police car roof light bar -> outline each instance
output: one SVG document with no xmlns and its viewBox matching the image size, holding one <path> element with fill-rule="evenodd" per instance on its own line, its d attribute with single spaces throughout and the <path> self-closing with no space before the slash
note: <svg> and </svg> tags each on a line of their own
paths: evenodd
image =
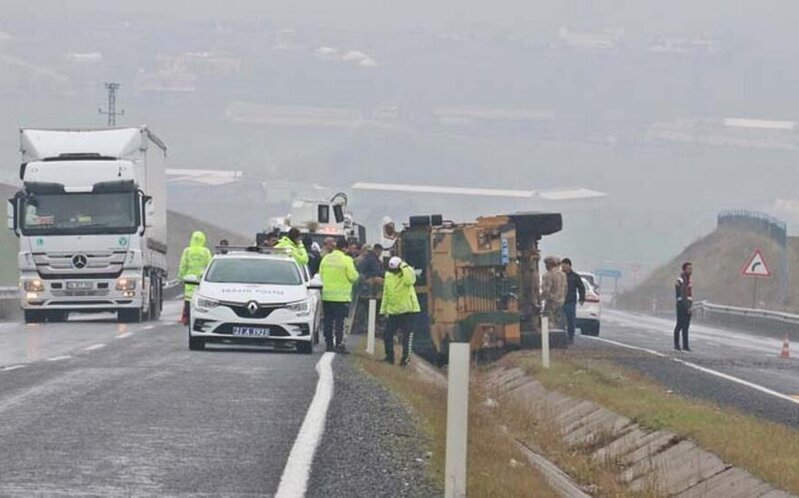
<svg viewBox="0 0 799 498">
<path fill-rule="evenodd" d="M 235 252 L 243 252 L 267 254 L 274 254 L 289 255 L 291 251 L 287 248 L 279 248 L 262 246 L 252 245 L 216 245 L 215 250 L 216 254 L 221 254 Z"/>
</svg>

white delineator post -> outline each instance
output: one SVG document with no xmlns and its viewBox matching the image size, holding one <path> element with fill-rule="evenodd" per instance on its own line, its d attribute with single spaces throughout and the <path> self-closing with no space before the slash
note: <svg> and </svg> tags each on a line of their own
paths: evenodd
<svg viewBox="0 0 799 498">
<path fill-rule="evenodd" d="M 368 317 L 367 338 L 366 353 L 374 356 L 375 344 L 375 339 L 376 317 L 377 310 L 376 307 L 377 303 L 376 299 L 369 299 Z"/>
<path fill-rule="evenodd" d="M 547 317 L 542 317 L 541 321 L 542 327 L 541 333 L 542 351 L 542 364 L 543 368 L 548 369 L 550 366 L 549 336 L 549 323 Z"/>
<path fill-rule="evenodd" d="M 467 465 L 468 413 L 469 387 L 470 343 L 449 343 L 448 381 L 447 424 L 445 468 L 445 498 L 466 498 Z"/>
</svg>

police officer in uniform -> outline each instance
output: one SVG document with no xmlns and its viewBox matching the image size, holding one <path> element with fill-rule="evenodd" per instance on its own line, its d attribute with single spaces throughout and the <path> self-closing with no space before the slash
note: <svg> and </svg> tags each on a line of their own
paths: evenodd
<svg viewBox="0 0 799 498">
<path fill-rule="evenodd" d="M 352 300 L 352 289 L 359 276 L 352 258 L 343 252 L 347 249 L 347 240 L 341 237 L 336 243 L 336 249 L 324 257 L 320 265 L 319 273 L 323 283 L 322 295 L 323 309 L 323 329 L 328 352 L 335 351 L 342 353 L 347 353 L 343 341 L 344 320 L 348 316 L 349 306 Z"/>
<path fill-rule="evenodd" d="M 409 362 L 412 345 L 414 320 L 420 308 L 414 286 L 416 281 L 416 274 L 414 268 L 395 255 L 389 261 L 383 284 L 383 293 L 380 314 L 387 317 L 384 333 L 384 343 L 386 354 L 384 361 L 390 364 L 394 364 L 394 336 L 398 330 L 402 330 L 402 356 L 400 366 L 406 366 Z"/>
</svg>

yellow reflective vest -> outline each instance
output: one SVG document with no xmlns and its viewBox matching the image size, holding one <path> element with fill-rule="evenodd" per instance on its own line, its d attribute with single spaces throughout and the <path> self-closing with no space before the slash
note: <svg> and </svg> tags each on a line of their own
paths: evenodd
<svg viewBox="0 0 799 498">
<path fill-rule="evenodd" d="M 359 275 L 355 267 L 354 260 L 349 256 L 339 250 L 335 250 L 323 258 L 321 263 L 319 273 L 323 283 L 322 296 L 322 301 L 349 303 L 352 299 L 352 291 L 353 285 L 358 279 Z"/>
<path fill-rule="evenodd" d="M 408 313 L 420 312 L 420 308 L 417 295 L 414 287 L 416 280 L 416 276 L 414 268 L 403 262 L 400 267 L 400 271 L 395 273 L 387 271 L 385 275 L 382 300 L 380 312 L 381 315 L 398 315 Z"/>
<path fill-rule="evenodd" d="M 308 264 L 309 258 L 307 251 L 302 243 L 296 244 L 287 236 L 285 236 L 274 246 L 277 248 L 290 249 L 291 255 L 300 266 L 304 266 Z"/>
<path fill-rule="evenodd" d="M 201 277 L 212 258 L 211 251 L 205 246 L 206 240 L 204 232 L 196 231 L 192 235 L 189 247 L 185 248 L 182 254 L 180 261 L 178 277 L 182 279 L 187 276 L 192 276 Z M 184 284 L 184 300 L 191 300 L 198 286 L 194 284 Z"/>
</svg>

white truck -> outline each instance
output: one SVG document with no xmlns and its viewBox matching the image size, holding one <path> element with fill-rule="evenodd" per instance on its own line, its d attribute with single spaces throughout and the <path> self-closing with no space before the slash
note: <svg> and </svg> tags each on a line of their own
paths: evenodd
<svg viewBox="0 0 799 498">
<path fill-rule="evenodd" d="M 162 308 L 162 290 L 167 278 L 166 176 L 166 146 L 145 127 L 138 128 L 57 130 L 21 129 L 21 178 L 24 187 L 9 201 L 8 225 L 20 239 L 19 261 L 21 304 L 26 322 L 63 321 L 72 312 L 116 312 L 120 321 L 131 322 L 158 318 Z"/>
</svg>

